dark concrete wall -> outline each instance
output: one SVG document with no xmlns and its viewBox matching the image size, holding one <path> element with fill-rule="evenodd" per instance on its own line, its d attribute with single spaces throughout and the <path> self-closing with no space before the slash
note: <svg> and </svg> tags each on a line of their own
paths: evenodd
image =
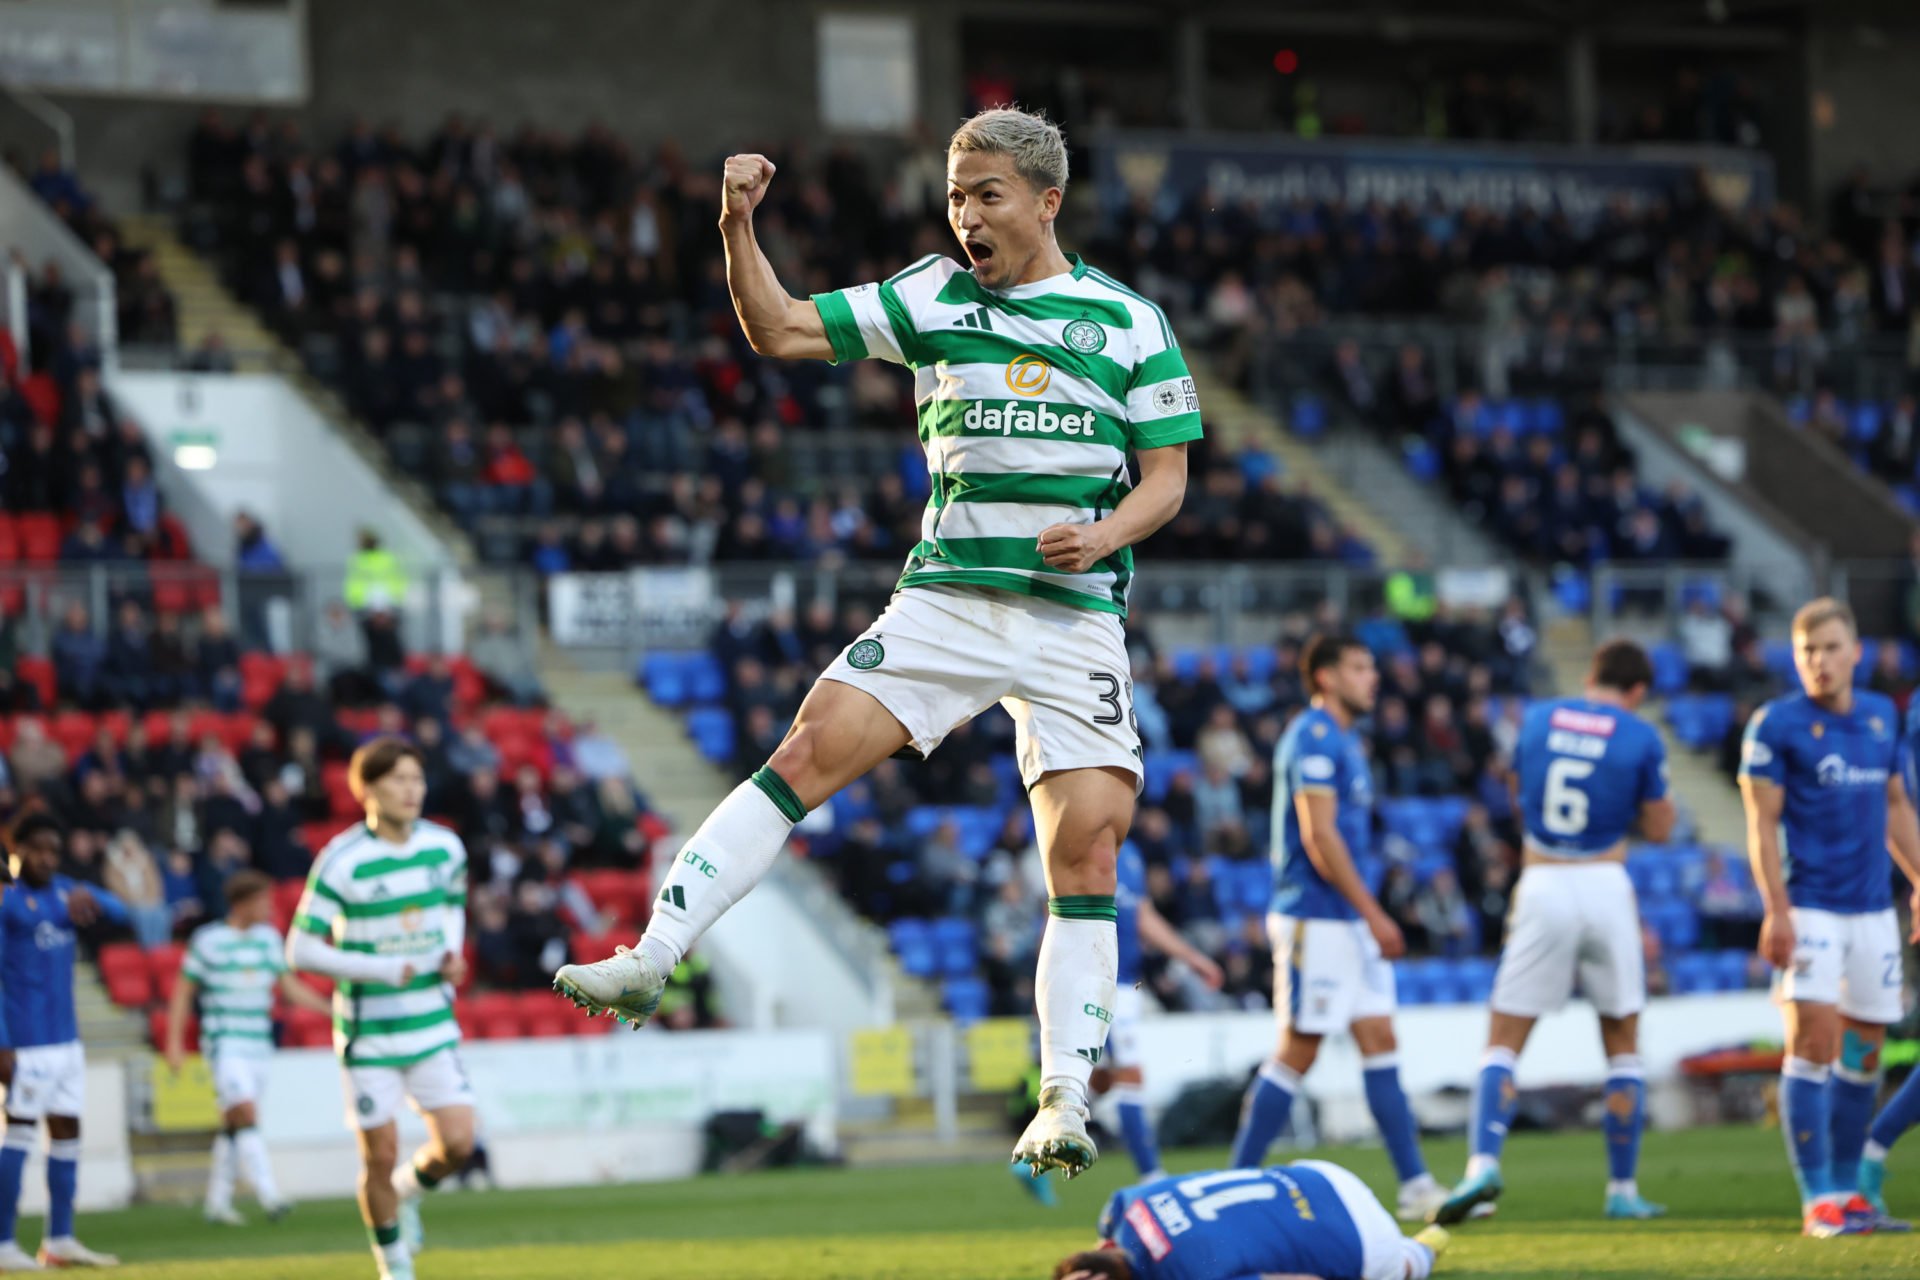
<svg viewBox="0 0 1920 1280">
<path fill-rule="evenodd" d="M 1842 4 L 1819 4 L 1811 10 L 1807 53 L 1811 93 L 1831 101 L 1832 121 L 1824 127 L 1817 116 L 1811 120 L 1811 171 L 1817 209 L 1857 164 L 1866 164 L 1879 180 L 1904 183 L 1920 173 L 1920 5 L 1910 0 L 1850 0 Z"/>
</svg>

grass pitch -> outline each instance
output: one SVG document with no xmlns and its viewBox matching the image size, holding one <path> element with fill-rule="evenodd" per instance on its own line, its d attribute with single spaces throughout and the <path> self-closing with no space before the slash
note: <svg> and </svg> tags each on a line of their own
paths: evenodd
<svg viewBox="0 0 1920 1280">
<path fill-rule="evenodd" d="M 1060 1207 L 1040 1208 L 997 1166 L 954 1166 L 869 1170 L 812 1170 L 579 1190 L 438 1194 L 425 1206 L 429 1249 L 417 1262 L 420 1280 L 632 1280 L 636 1277 L 715 1280 L 1010 1280 L 1047 1275 L 1055 1259 L 1093 1242 L 1093 1223 L 1106 1197 L 1132 1173 L 1123 1151 L 1113 1150 L 1084 1179 L 1060 1186 Z M 1519 1135 L 1509 1144 L 1505 1166 L 1509 1188 L 1496 1219 L 1459 1228 L 1437 1274 L 1515 1280 L 1569 1280 L 1920 1277 L 1920 1234 L 1811 1242 L 1798 1237 L 1797 1202 L 1779 1135 L 1768 1129 L 1722 1129 L 1648 1135 L 1641 1173 L 1643 1192 L 1672 1209 L 1672 1217 L 1653 1223 L 1613 1223 L 1600 1218 L 1605 1158 L 1598 1134 Z M 123 1256 L 126 1280 L 367 1280 L 375 1270 L 352 1202 L 306 1202 L 282 1225 L 215 1229 L 186 1209 L 147 1207 L 81 1218 L 82 1239 Z M 1890 1207 L 1920 1218 L 1920 1138 L 1890 1165 Z M 1345 1148 L 1315 1153 L 1353 1168 L 1391 1205 L 1392 1178 L 1383 1151 Z M 1428 1143 L 1426 1153 L 1442 1180 L 1457 1177 L 1465 1154 L 1458 1140 Z M 1224 1151 L 1170 1151 L 1174 1171 L 1221 1167 Z M 25 1222 L 22 1241 L 37 1241 L 38 1223 Z"/>
</svg>

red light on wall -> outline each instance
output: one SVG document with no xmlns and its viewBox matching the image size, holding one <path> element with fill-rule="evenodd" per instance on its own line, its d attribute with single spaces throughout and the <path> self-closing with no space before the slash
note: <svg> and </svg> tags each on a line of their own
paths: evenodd
<svg viewBox="0 0 1920 1280">
<path fill-rule="evenodd" d="M 1298 55 L 1292 49 L 1281 49 L 1275 53 L 1272 61 L 1274 69 L 1281 75 L 1290 75 L 1298 69 L 1299 63 Z"/>
</svg>

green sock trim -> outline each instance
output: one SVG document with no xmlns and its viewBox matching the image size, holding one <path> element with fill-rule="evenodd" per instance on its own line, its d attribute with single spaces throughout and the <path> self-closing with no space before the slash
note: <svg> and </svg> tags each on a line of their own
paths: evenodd
<svg viewBox="0 0 1920 1280">
<path fill-rule="evenodd" d="M 770 767 L 762 767 L 751 776 L 751 782 L 764 793 L 788 821 L 798 823 L 807 816 L 807 810 L 787 782 Z"/>
<path fill-rule="evenodd" d="M 1064 919 L 1117 922 L 1117 914 L 1114 897 L 1110 895 L 1070 895 L 1050 897 L 1048 905 L 1050 915 Z"/>
<path fill-rule="evenodd" d="M 428 1174 L 416 1161 L 414 1165 L 414 1172 L 417 1180 L 422 1189 L 431 1191 L 437 1187 L 442 1178 Z"/>
<path fill-rule="evenodd" d="M 371 1228 L 369 1232 L 377 1249 L 397 1243 L 401 1237 L 399 1227 L 397 1223 L 378 1225 Z"/>
</svg>

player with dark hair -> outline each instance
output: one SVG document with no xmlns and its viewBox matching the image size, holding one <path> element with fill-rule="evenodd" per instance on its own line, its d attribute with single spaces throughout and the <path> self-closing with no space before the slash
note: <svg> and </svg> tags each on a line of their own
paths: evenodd
<svg viewBox="0 0 1920 1280">
<path fill-rule="evenodd" d="M 287 948 L 290 967 L 334 978 L 334 1045 L 343 1067 L 348 1123 L 359 1138 L 361 1153 L 360 1205 L 383 1280 L 413 1280 L 412 1255 L 421 1247 L 418 1202 L 422 1194 L 462 1168 L 475 1142 L 474 1095 L 459 1057 L 453 993 L 467 972 L 464 957 L 467 853 L 457 834 L 421 817 L 426 789 L 422 752 L 404 740 L 383 736 L 361 746 L 350 760 L 349 781 L 367 819 L 331 841 L 315 860 Z M 396 1111 L 404 1098 L 425 1121 L 429 1140 L 408 1162 L 399 1162 Z"/>
<path fill-rule="evenodd" d="M 17 819 L 7 837 L 15 881 L 0 896 L 0 1081 L 5 1086 L 6 1136 L 0 1150 L 0 1271 L 32 1271 L 46 1267 L 118 1265 L 115 1257 L 88 1249 L 73 1236 L 86 1067 L 74 1002 L 75 931 L 103 918 L 124 925 L 130 920 L 124 905 L 108 891 L 58 875 L 65 838 L 64 827 L 49 814 L 34 809 Z M 27 1255 L 15 1241 L 16 1216 L 26 1160 L 37 1146 L 37 1127 L 44 1118 L 48 1132 L 47 1186 L 51 1205 L 37 1258 Z"/>
<path fill-rule="evenodd" d="M 1435 1214 L 1438 1222 L 1455 1223 L 1502 1194 L 1500 1157 L 1515 1109 L 1515 1067 L 1536 1020 L 1563 1007 L 1578 982 L 1599 1015 L 1601 1040 L 1608 1061 L 1603 1125 L 1610 1167 L 1603 1212 L 1610 1218 L 1645 1219 L 1665 1212 L 1639 1195 L 1636 1173 L 1645 1109 L 1645 1081 L 1638 1053 L 1637 1019 L 1647 996 L 1636 896 L 1624 865 L 1629 833 L 1637 826 L 1641 838 L 1657 843 L 1669 837 L 1676 813 L 1668 792 L 1666 752 L 1658 733 L 1635 713 L 1651 686 L 1654 672 L 1645 651 L 1630 641 L 1614 640 L 1595 651 L 1584 697 L 1536 701 L 1525 714 L 1516 749 L 1519 800 L 1525 828 L 1524 862 L 1491 1001 L 1488 1041 L 1473 1105 L 1470 1161 L 1463 1182 Z"/>
<path fill-rule="evenodd" d="M 1445 1229 L 1430 1225 L 1413 1238 L 1404 1237 L 1386 1208 L 1354 1174 L 1334 1164 L 1312 1160 L 1260 1169 L 1243 1169 L 1169 1176 L 1115 1193 L 1100 1218 L 1101 1246 L 1062 1259 L 1051 1272 L 1055 1280 L 1329 1280 L 1426 1280 L 1449 1240 Z"/>
<path fill-rule="evenodd" d="M 1263 1064 L 1249 1091 L 1232 1155 L 1235 1167 L 1255 1168 L 1288 1122 L 1303 1078 L 1316 1059 L 1324 1037 L 1348 1029 L 1362 1055 L 1366 1099 L 1401 1182 L 1397 1212 L 1407 1220 L 1424 1220 L 1447 1194 L 1429 1172 L 1419 1149 L 1417 1126 L 1400 1080 L 1394 1031 L 1395 985 L 1391 962 L 1406 951 L 1402 931 L 1376 900 L 1367 877 L 1373 785 L 1355 724 L 1373 710 L 1379 678 L 1373 655 L 1351 635 L 1316 635 L 1304 647 L 1300 667 L 1312 704 L 1291 722 L 1275 750 L 1272 835 L 1276 887 L 1267 923 L 1274 957 L 1274 1006 L 1281 1033 L 1275 1058 Z"/>
<path fill-rule="evenodd" d="M 1878 1088 L 1879 1060 L 1887 1026 L 1902 1017 L 1901 940 L 1890 892 L 1890 850 L 1915 888 L 1916 927 L 1920 927 L 1920 826 L 1903 779 L 1901 738 L 1895 705 L 1885 696 L 1853 686 L 1861 648 L 1854 613 L 1841 601 L 1822 597 L 1801 608 L 1790 631 L 1801 690 L 1772 700 L 1755 712 L 1746 729 L 1739 775 L 1747 813 L 1750 862 L 1765 905 L 1759 951 L 1776 970 L 1787 1040 L 1780 1092 L 1781 1126 L 1802 1196 L 1804 1235 L 1820 1238 L 1904 1228 L 1857 1192 Z"/>
<path fill-rule="evenodd" d="M 225 919 L 200 926 L 189 939 L 186 957 L 170 1000 L 164 1059 L 176 1075 L 185 1059 L 185 1030 L 189 1011 L 199 1003 L 201 1048 L 211 1071 L 223 1126 L 214 1139 L 204 1210 L 208 1222 L 240 1226 L 245 1220 L 233 1207 L 234 1184 L 243 1173 L 269 1220 L 278 1220 L 290 1207 L 279 1195 L 264 1137 L 257 1126 L 257 1106 L 273 1049 L 272 1012 L 276 992 L 300 1007 L 328 1014 L 332 1006 L 287 971 L 282 937 L 273 924 L 272 879 L 260 871 L 245 868 L 229 876 L 221 888 L 229 906 Z"/>
</svg>

